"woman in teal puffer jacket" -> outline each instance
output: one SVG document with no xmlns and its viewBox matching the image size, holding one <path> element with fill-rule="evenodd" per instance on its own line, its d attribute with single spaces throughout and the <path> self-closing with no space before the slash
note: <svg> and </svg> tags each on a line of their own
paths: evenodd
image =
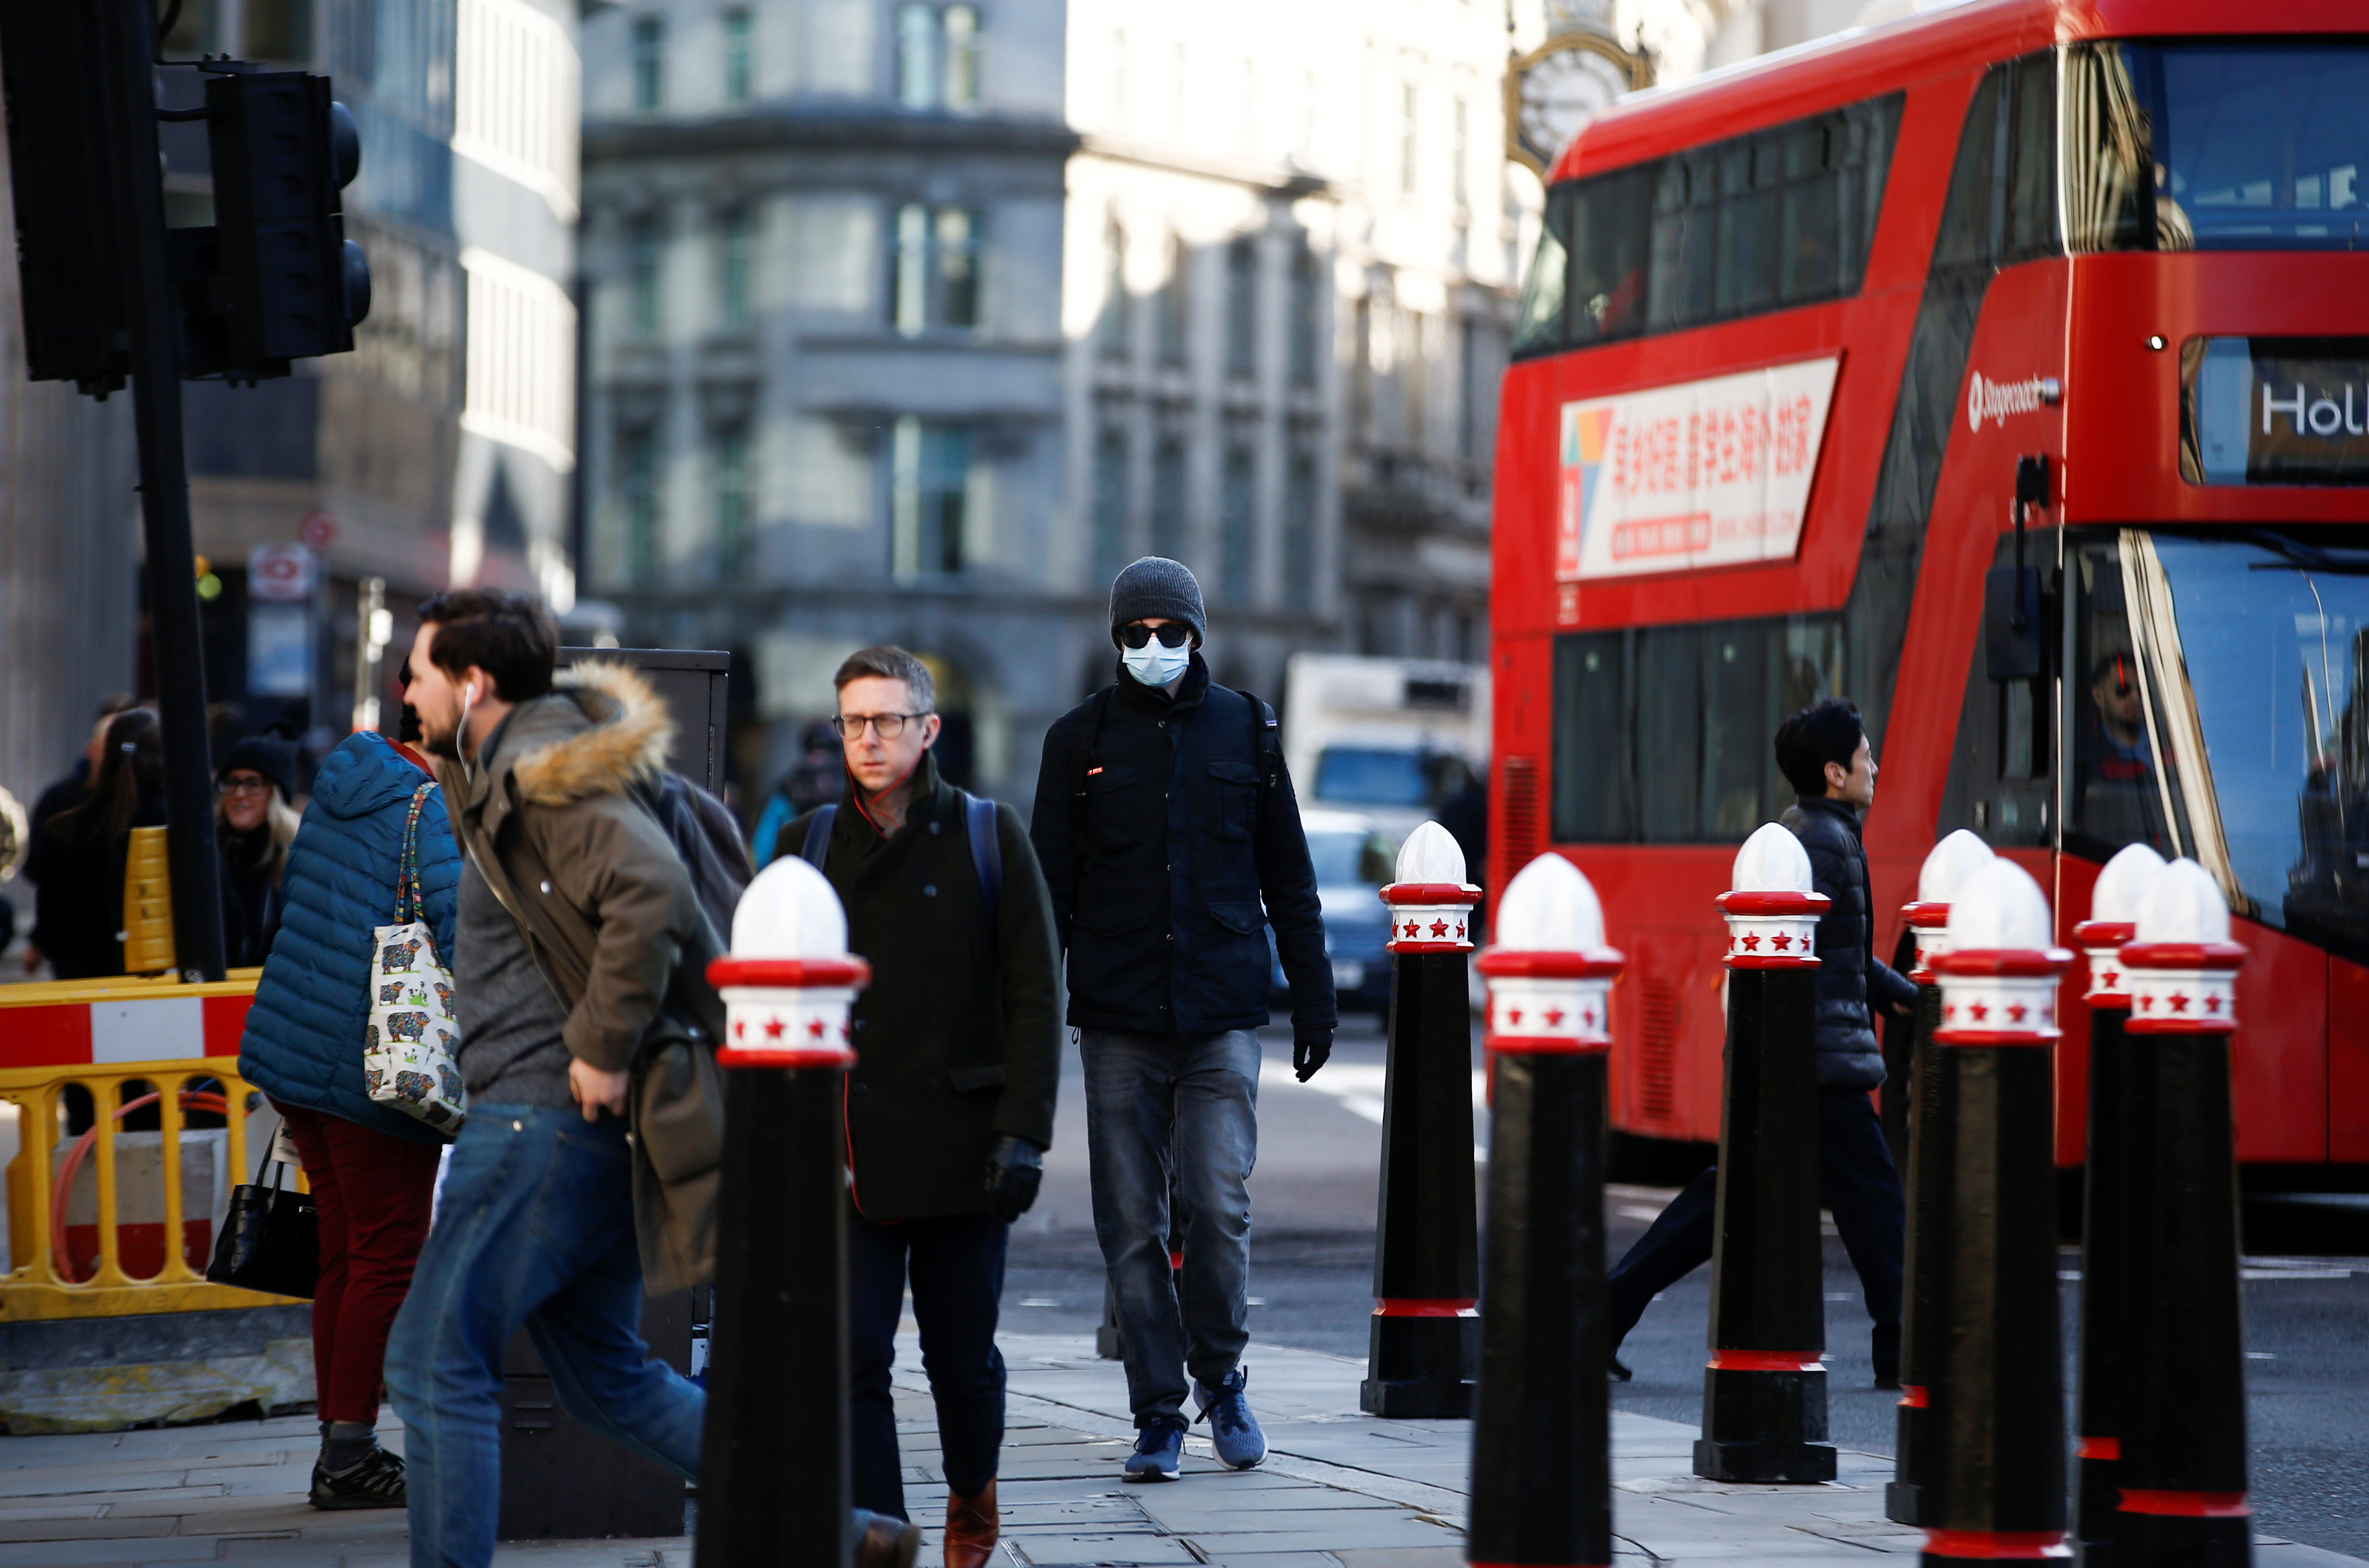
<svg viewBox="0 0 2369 1568">
<path fill-rule="evenodd" d="M 359 731 L 339 744 L 324 762 L 282 875 L 282 919 L 247 1017 L 239 1069 L 284 1115 L 319 1208 L 320 1265 L 313 1311 L 316 1389 L 324 1447 L 313 1474 L 311 1502 L 318 1508 L 400 1507 L 406 1503 L 401 1458 L 377 1447 L 374 1436 L 387 1335 L 427 1232 L 443 1136 L 407 1115 L 368 1099 L 362 1070 L 375 927 L 395 921 L 396 882 L 406 824 L 416 793 L 427 786 L 416 841 L 420 880 L 440 956 L 451 964 L 460 863 L 442 799 L 419 757 L 374 732 Z"/>
</svg>

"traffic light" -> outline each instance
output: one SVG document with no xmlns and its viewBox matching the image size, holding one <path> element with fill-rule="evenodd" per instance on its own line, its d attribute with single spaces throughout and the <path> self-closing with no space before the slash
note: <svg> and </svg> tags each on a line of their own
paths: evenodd
<svg viewBox="0 0 2369 1568">
<path fill-rule="evenodd" d="M 286 373 L 286 361 L 351 350 L 354 326 L 370 308 L 370 272 L 360 246 L 345 238 L 338 192 L 360 170 L 360 140 L 350 112 L 331 98 L 329 79 L 299 72 L 223 72 L 216 62 L 206 84 L 206 117 L 214 192 L 212 280 L 198 291 L 205 303 L 219 311 L 223 366 L 252 375 Z"/>
<path fill-rule="evenodd" d="M 123 387 L 129 372 L 125 309 L 103 96 L 95 84 L 102 50 L 97 6 L 85 0 L 0 0 L 0 88 L 5 91 L 26 357 L 31 379 L 74 381 L 81 391 L 101 396 Z"/>
</svg>

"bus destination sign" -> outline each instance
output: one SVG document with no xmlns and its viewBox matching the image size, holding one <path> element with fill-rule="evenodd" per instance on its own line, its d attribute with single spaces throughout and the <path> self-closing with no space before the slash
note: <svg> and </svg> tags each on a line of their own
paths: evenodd
<svg viewBox="0 0 2369 1568">
<path fill-rule="evenodd" d="M 1791 558 L 1795 552 L 1829 410 L 1840 357 L 1831 356 L 1751 372 L 1566 404 L 1562 408 L 1556 578 L 1567 581 L 1697 569 Z"/>
<path fill-rule="evenodd" d="M 2189 482 L 2214 485 L 2369 485 L 2369 339 L 2236 338 L 2193 338 L 2183 346 L 2181 467 Z"/>
</svg>

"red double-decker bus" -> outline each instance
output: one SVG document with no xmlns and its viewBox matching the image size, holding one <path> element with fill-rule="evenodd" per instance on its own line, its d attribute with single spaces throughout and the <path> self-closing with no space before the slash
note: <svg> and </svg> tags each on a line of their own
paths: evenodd
<svg viewBox="0 0 2369 1568">
<path fill-rule="evenodd" d="M 1636 96 L 1593 122 L 1558 161 L 1503 395 L 1495 514 L 1494 886 L 1551 845 L 1591 875 L 1630 966 L 1617 995 L 1612 1125 L 1644 1139 L 1714 1140 L 1720 1121 L 1722 931 L 1712 906 L 1740 841 L 1791 803 L 1770 746 L 1781 716 L 1828 694 L 1859 702 L 1882 767 L 1866 829 L 1883 953 L 1893 951 L 1922 859 L 1941 832 L 1969 827 L 2048 887 L 2066 945 L 2104 860 L 2132 841 L 2200 860 L 2223 884 L 2251 956 L 2240 978 L 2236 1093 L 2241 1161 L 2309 1167 L 2369 1161 L 2369 44 L 2357 2 L 2306 0 L 2252 10 L 2201 0 L 1976 0 Z M 2058 1099 L 2060 1162 L 2078 1162 L 2087 1106 L 2079 967 L 2066 987 Z"/>
</svg>

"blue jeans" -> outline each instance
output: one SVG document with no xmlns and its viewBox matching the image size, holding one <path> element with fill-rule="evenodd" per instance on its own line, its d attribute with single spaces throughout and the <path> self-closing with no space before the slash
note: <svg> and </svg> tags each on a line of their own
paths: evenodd
<svg viewBox="0 0 2369 1568">
<path fill-rule="evenodd" d="M 906 1517 L 891 1382 L 896 1334 L 909 1276 L 923 1364 L 936 1410 L 944 1476 L 955 1497 L 977 1497 L 996 1476 L 1005 1419 L 1005 1367 L 994 1342 L 1010 1226 L 993 1215 L 943 1217 L 881 1224 L 851 1213 L 849 1222 L 853 1503 L 857 1508 Z"/>
<path fill-rule="evenodd" d="M 412 1568 L 485 1568 L 494 1554 L 499 1495 L 499 1417 L 503 1346 L 522 1323 L 541 1354 L 561 1404 L 579 1421 L 651 1461 L 695 1480 L 706 1395 L 667 1366 L 650 1359 L 637 1330 L 643 1288 L 631 1199 L 631 1157 L 624 1122 L 609 1115 L 588 1126 L 578 1109 L 475 1104 L 452 1152 L 439 1212 L 389 1342 L 385 1375 L 391 1400 L 404 1422 Z"/>
<path fill-rule="evenodd" d="M 1247 1183 L 1256 1157 L 1256 1100 L 1261 1055 L 1258 1036 L 1248 1029 L 1200 1035 L 1156 1035 L 1088 1029 L 1082 1031 L 1091 1178 L 1096 1232 L 1114 1289 L 1131 1404 L 1137 1426 L 1183 1413 L 1186 1378 L 1213 1386 L 1231 1374 L 1246 1344 L 1250 1217 Z M 1169 1256 L 1172 1190 L 1183 1258 L 1181 1275 L 1172 1275 Z"/>
</svg>

